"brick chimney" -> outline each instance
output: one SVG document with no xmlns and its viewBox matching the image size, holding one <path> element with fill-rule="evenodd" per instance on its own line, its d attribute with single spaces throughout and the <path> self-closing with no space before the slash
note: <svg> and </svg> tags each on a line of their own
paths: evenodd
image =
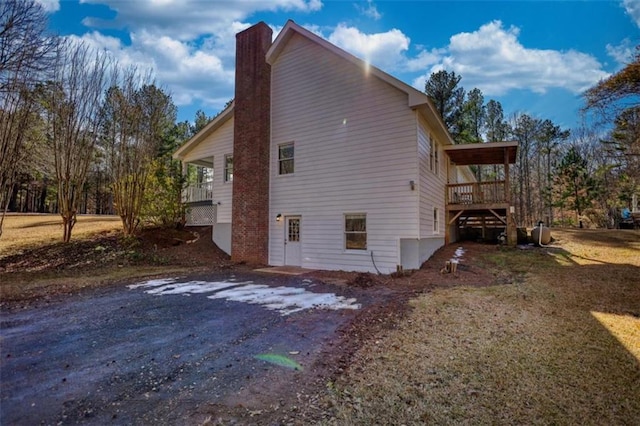
<svg viewBox="0 0 640 426">
<path fill-rule="evenodd" d="M 269 212 L 270 114 L 271 67 L 266 62 L 266 54 L 272 43 L 272 31 L 263 21 L 236 35 L 236 61 L 234 125 L 232 225 L 231 257 L 233 261 L 260 264 L 268 264 Z"/>
</svg>

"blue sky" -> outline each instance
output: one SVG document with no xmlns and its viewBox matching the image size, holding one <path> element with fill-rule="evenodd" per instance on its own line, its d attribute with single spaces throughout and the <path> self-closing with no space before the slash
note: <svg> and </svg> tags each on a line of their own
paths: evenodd
<svg viewBox="0 0 640 426">
<path fill-rule="evenodd" d="M 235 33 L 259 21 L 266 21 L 277 33 L 289 18 L 348 51 L 421 90 L 431 72 L 443 69 L 461 74 L 464 89 L 481 88 L 487 100 L 495 99 L 501 102 L 507 114 L 518 112 L 549 119 L 568 129 L 580 125 L 581 92 L 624 66 L 640 41 L 640 0 L 600 1 L 479 1 L 281 0 L 259 1 L 149 0 L 39 0 L 49 12 L 51 30 L 66 36 L 82 39 L 95 46 L 110 51 L 122 64 L 154 69 L 157 83 L 169 90 L 178 108 L 180 120 L 193 120 L 197 108 L 212 116 L 233 96 Z"/>
</svg>

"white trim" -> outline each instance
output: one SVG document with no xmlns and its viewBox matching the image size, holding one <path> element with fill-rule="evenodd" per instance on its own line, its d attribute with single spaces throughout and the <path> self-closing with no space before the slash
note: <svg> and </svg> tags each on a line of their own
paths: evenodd
<svg viewBox="0 0 640 426">
<path fill-rule="evenodd" d="M 193 136 L 174 152 L 172 156 L 175 159 L 182 160 L 186 155 L 191 150 L 208 136 L 220 127 L 233 116 L 235 106 L 235 102 L 232 102 L 229 106 L 195 135 Z"/>
<path fill-rule="evenodd" d="M 233 181 L 233 154 L 231 153 L 229 154 L 224 154 L 223 165 L 223 182 L 226 183 L 232 183 Z M 228 168 L 227 165 L 227 161 L 230 157 L 231 161 L 231 174 L 230 179 L 227 175 Z"/>
<path fill-rule="evenodd" d="M 343 213 L 343 251 L 347 253 L 360 253 L 369 251 L 369 237 L 367 227 L 367 212 L 351 212 L 349 213 Z M 365 249 L 347 248 L 347 235 L 346 224 L 347 216 L 359 216 L 364 218 L 365 224 L 365 231 L 350 231 L 351 234 L 365 234 Z"/>
<path fill-rule="evenodd" d="M 277 144 L 277 176 L 286 176 L 295 174 L 295 152 L 296 150 L 294 141 L 286 142 L 285 143 Z M 280 147 L 291 146 L 293 149 L 293 156 L 284 160 L 280 158 Z M 281 173 L 281 169 L 280 166 L 282 161 L 286 161 L 290 159 L 293 163 L 293 171 L 286 173 Z"/>
</svg>

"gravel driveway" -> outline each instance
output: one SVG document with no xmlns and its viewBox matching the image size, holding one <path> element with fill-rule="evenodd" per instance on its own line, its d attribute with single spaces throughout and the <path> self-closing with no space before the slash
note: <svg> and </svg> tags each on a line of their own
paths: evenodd
<svg viewBox="0 0 640 426">
<path fill-rule="evenodd" d="M 2 311 L 0 338 L 0 424 L 191 424 L 213 419 L 233 420 L 236 412 L 259 417 L 262 410 L 276 411 L 309 382 L 323 375 L 318 370 L 326 353 L 339 339 L 339 331 L 357 316 L 361 309 L 390 297 L 391 292 L 329 285 L 316 280 L 254 273 L 228 273 L 204 276 L 116 285 L 39 303 L 22 309 L 16 307 Z"/>
</svg>

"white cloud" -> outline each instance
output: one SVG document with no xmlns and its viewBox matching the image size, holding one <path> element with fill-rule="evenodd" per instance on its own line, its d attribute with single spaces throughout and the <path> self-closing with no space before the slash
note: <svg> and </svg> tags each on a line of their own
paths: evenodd
<svg viewBox="0 0 640 426">
<path fill-rule="evenodd" d="M 328 40 L 332 43 L 348 51 L 356 56 L 369 62 L 387 71 L 396 69 L 407 60 L 404 53 L 409 49 L 410 39 L 399 30 L 393 29 L 383 33 L 368 34 L 362 33 L 359 29 L 352 27 L 348 27 L 343 24 L 339 24 L 329 36 Z"/>
<path fill-rule="evenodd" d="M 595 57 L 574 50 L 562 51 L 527 48 L 518 41 L 519 29 L 515 27 L 504 29 L 500 21 L 494 21 L 480 27 L 477 31 L 457 34 L 451 37 L 449 45 L 437 64 L 433 65 L 430 71 L 414 80 L 414 86 L 421 89 L 431 73 L 441 69 L 453 71 L 463 76 L 464 87 L 478 87 L 487 95 L 501 95 L 513 89 L 527 89 L 537 93 L 543 93 L 552 88 L 562 88 L 579 93 L 608 75 Z"/>
<path fill-rule="evenodd" d="M 631 62 L 632 58 L 633 58 L 635 49 L 629 38 L 623 40 L 620 44 L 616 46 L 609 44 L 606 45 L 606 50 L 608 55 L 614 59 L 621 67 Z"/>
<path fill-rule="evenodd" d="M 440 49 L 432 49 L 431 51 L 421 50 L 416 57 L 406 60 L 406 69 L 412 72 L 417 71 L 421 71 L 425 69 L 433 66 L 438 63 L 441 59 L 443 54 L 446 53 L 446 50 Z"/>
<path fill-rule="evenodd" d="M 117 13 L 115 18 L 107 21 L 87 17 L 83 22 L 98 29 L 106 27 L 127 31 L 132 43 L 126 44 L 117 38 L 105 36 L 94 30 L 81 37 L 95 46 L 111 51 L 123 65 L 136 65 L 142 69 L 153 68 L 159 83 L 169 89 L 177 105 L 187 105 L 193 102 L 219 109 L 233 95 L 235 46 L 235 34 L 249 26 L 247 18 L 257 11 L 274 10 L 290 10 L 312 12 L 321 8 L 323 4 L 318 0 L 276 0 L 268 2 L 233 2 L 229 1 L 210 3 L 199 0 L 148 0 L 144 1 L 98 0 L 80 0 L 84 2 L 106 4 Z M 420 91 L 431 72 L 441 69 L 451 70 L 462 75 L 465 88 L 478 87 L 487 95 L 501 95 L 512 89 L 527 89 L 541 94 L 551 88 L 563 88 L 577 93 L 607 76 L 599 62 L 592 56 L 576 51 L 561 51 L 527 48 L 518 41 L 519 29 L 514 27 L 505 29 L 499 20 L 484 25 L 475 31 L 453 35 L 448 45 L 440 48 L 412 47 L 410 38 L 397 28 L 384 32 L 368 34 L 351 25 L 340 24 L 333 28 L 306 25 L 313 32 L 320 35 L 326 34 L 329 41 L 388 72 L 397 74 L 425 72 L 413 82 Z M 621 46 L 610 46 L 608 53 L 619 60 L 625 53 Z M 376 10 L 373 1 L 365 4 Z M 275 34 L 281 27 L 272 27 Z"/>
<path fill-rule="evenodd" d="M 640 1 L 636 0 L 622 0 L 622 4 L 628 14 L 636 24 L 640 28 Z"/>
<path fill-rule="evenodd" d="M 235 34 L 251 26 L 245 20 L 257 11 L 283 11 L 313 12 L 322 8 L 321 0 L 275 0 L 266 2 L 238 1 L 204 2 L 200 0 L 139 0 L 133 1 L 111 0 L 79 0 L 83 3 L 101 4 L 106 5 L 116 13 L 115 18 L 106 20 L 94 17 L 84 18 L 83 24 L 97 31 L 88 32 L 81 38 L 95 47 L 107 50 L 124 66 L 136 66 L 142 70 L 152 69 L 159 83 L 170 90 L 176 105 L 187 105 L 195 102 L 213 108 L 219 108 L 233 96 L 235 56 Z M 126 31 L 132 43 L 124 44 L 120 39 L 101 35 L 98 31 L 104 28 L 114 28 Z"/>
<path fill-rule="evenodd" d="M 81 40 L 95 48 L 108 51 L 123 67 L 135 66 L 143 73 L 152 70 L 159 84 L 171 92 L 174 102 L 178 105 L 186 105 L 196 101 L 204 104 L 218 107 L 232 97 L 234 78 L 233 69 L 225 68 L 221 59 L 217 56 L 205 50 L 194 48 L 187 43 L 166 36 L 159 37 L 144 31 L 131 34 L 131 46 L 124 46 L 120 39 L 103 35 L 97 32 L 88 33 L 79 38 L 71 37 Z"/>
<path fill-rule="evenodd" d="M 259 1 L 230 1 L 204 2 L 200 0 L 139 0 L 133 1 L 111 0 L 81 0 L 82 3 L 105 4 L 117 13 L 114 19 L 108 20 L 92 17 L 85 18 L 83 22 L 86 26 L 98 28 L 119 28 L 134 31 L 143 29 L 149 32 L 166 35 L 181 40 L 190 40 L 206 34 L 217 34 L 229 29 L 231 23 L 241 21 L 256 12 L 265 11 L 285 11 L 312 12 L 321 9 L 323 3 L 319 0 L 281 0 Z"/>
<path fill-rule="evenodd" d="M 50 13 L 56 12 L 61 9 L 60 8 L 60 0 L 36 0 L 36 3 L 40 4 L 44 10 L 45 12 Z"/>
<path fill-rule="evenodd" d="M 378 20 L 382 18 L 382 14 L 377 10 L 377 6 L 374 4 L 372 0 L 367 0 L 366 6 L 359 4 L 354 5 L 358 11 L 365 16 L 370 18 L 374 20 Z"/>
<path fill-rule="evenodd" d="M 329 41 L 388 72 L 407 72 L 428 71 L 413 81 L 413 86 L 421 90 L 431 73 L 443 69 L 462 75 L 464 87 L 478 87 L 487 95 L 500 96 L 513 89 L 525 89 L 538 93 L 543 93 L 552 88 L 562 88 L 578 94 L 608 75 L 595 57 L 575 50 L 563 51 L 528 48 L 522 45 L 518 39 L 520 30 L 515 27 L 505 29 L 500 21 L 493 21 L 482 26 L 474 32 L 454 34 L 446 47 L 427 49 L 419 45 L 417 54 L 410 55 L 410 38 L 396 28 L 383 33 L 365 34 L 355 27 L 340 24 L 326 37 Z M 623 51 L 611 46 L 610 54 L 624 55 Z"/>
</svg>

